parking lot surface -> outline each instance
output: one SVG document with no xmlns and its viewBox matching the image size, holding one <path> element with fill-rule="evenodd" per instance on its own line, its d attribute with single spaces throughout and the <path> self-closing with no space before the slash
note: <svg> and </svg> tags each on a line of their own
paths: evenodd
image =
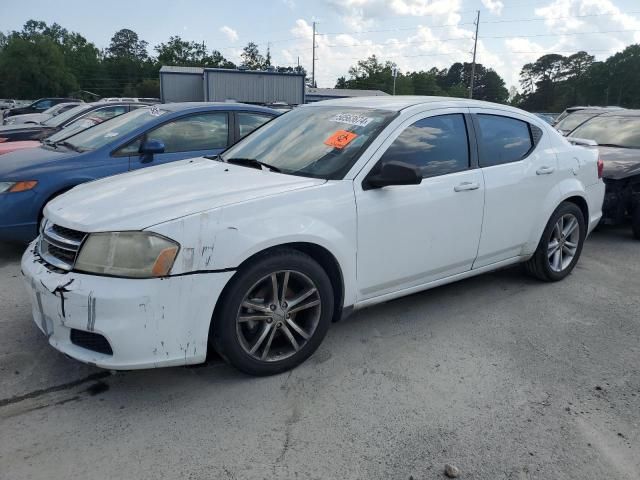
<svg viewBox="0 0 640 480">
<path fill-rule="evenodd" d="M 596 231 L 586 243 L 581 260 L 573 274 L 561 283 L 542 284 L 525 276 L 515 267 L 428 291 L 365 310 L 332 327 L 320 349 L 305 364 L 291 372 L 268 378 L 250 378 L 215 360 L 201 367 L 111 373 L 85 366 L 54 351 L 33 323 L 19 268 L 20 248 L 0 244 L 0 479 L 148 479 L 171 478 L 200 479 L 288 478 L 313 479 L 442 479 L 445 462 L 459 467 L 463 479 L 640 479 L 640 244 L 633 240 L 628 227 Z"/>
</svg>

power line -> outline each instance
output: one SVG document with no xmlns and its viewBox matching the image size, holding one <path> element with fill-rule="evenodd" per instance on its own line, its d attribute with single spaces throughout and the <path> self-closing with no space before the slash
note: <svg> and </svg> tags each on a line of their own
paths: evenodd
<svg viewBox="0 0 640 480">
<path fill-rule="evenodd" d="M 640 29 L 631 29 L 629 30 L 615 30 L 605 31 L 583 32 L 568 32 L 556 34 L 543 34 L 521 35 L 490 36 L 482 36 L 481 39 L 492 39 L 515 38 L 521 38 L 544 37 L 557 37 L 577 35 L 607 34 L 611 33 L 640 32 Z"/>
</svg>

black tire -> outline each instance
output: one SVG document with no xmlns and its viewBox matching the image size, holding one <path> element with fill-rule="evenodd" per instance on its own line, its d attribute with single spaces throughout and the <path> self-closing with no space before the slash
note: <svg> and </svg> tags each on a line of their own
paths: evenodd
<svg viewBox="0 0 640 480">
<path fill-rule="evenodd" d="M 638 200 L 633 207 L 632 212 L 631 222 L 632 226 L 632 231 L 635 238 L 636 239 L 640 240 L 640 200 Z"/>
<path fill-rule="evenodd" d="M 563 202 L 554 212 L 551 216 L 546 226 L 534 255 L 524 264 L 525 271 L 540 280 L 548 282 L 553 282 L 561 280 L 571 273 L 578 261 L 580 257 L 586 235 L 586 225 L 583 213 L 579 207 L 573 203 L 569 202 Z M 579 231 L 577 245 L 572 260 L 558 272 L 552 267 L 548 252 L 554 231 L 559 220 L 571 214 L 577 221 Z"/>
<path fill-rule="evenodd" d="M 256 258 L 237 272 L 224 292 L 215 311 L 209 338 L 215 349 L 226 361 L 239 370 L 250 375 L 262 376 L 275 374 L 290 370 L 306 360 L 318 347 L 327 333 L 333 315 L 334 301 L 332 284 L 325 270 L 311 257 L 295 249 L 284 248 L 270 251 Z M 242 316 L 243 302 L 250 301 L 248 295 L 260 287 L 275 272 L 280 281 L 279 292 L 284 289 L 284 276 L 288 271 L 292 282 L 297 278 L 310 281 L 315 288 L 314 301 L 319 301 L 317 307 L 313 307 L 313 329 L 304 329 L 309 336 L 306 340 L 286 322 L 293 321 L 298 322 L 299 312 L 286 317 L 281 314 L 287 313 L 278 306 L 278 312 L 268 313 L 257 311 L 253 314 L 245 314 L 244 317 L 253 315 L 262 316 L 273 315 L 273 318 L 252 322 L 238 323 L 238 318 Z M 290 356 L 280 359 L 276 353 L 275 359 L 265 360 L 255 358 L 247 349 L 248 345 L 242 329 L 250 327 L 256 331 L 254 338 L 261 338 L 267 329 L 272 328 L 256 353 L 264 352 L 264 347 L 279 343 L 282 347 L 273 347 L 276 349 L 288 347 Z M 289 339 L 288 334 L 294 334 L 294 342 Z M 300 343 L 298 351 L 292 344 Z M 259 305 L 266 306 L 269 302 L 265 299 L 265 303 Z"/>
</svg>

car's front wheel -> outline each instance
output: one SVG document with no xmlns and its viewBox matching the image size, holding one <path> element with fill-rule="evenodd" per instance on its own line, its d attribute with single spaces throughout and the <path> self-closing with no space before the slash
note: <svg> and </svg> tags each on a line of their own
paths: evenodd
<svg viewBox="0 0 640 480">
<path fill-rule="evenodd" d="M 239 270 L 226 290 L 214 315 L 211 335 L 215 349 L 233 366 L 246 373 L 253 375 L 269 375 L 289 370 L 306 360 L 318 347 L 325 335 L 331 322 L 334 301 L 332 285 L 324 269 L 308 255 L 293 249 L 278 249 L 258 258 Z"/>
<path fill-rule="evenodd" d="M 569 275 L 579 260 L 586 235 L 586 226 L 583 214 L 578 206 L 570 202 L 563 202 L 554 212 L 548 222 L 535 253 L 524 265 L 528 273 L 543 281 L 559 281 Z"/>
</svg>

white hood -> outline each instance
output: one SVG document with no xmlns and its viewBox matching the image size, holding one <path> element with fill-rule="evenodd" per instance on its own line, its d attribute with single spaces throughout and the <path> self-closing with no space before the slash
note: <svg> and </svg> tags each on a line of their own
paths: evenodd
<svg viewBox="0 0 640 480">
<path fill-rule="evenodd" d="M 322 184 L 326 180 L 292 176 L 200 158 L 195 158 L 144 169 L 83 184 L 56 198 L 46 205 L 45 216 L 54 223 L 70 228 L 87 232 L 127 230 L 139 230 L 161 223 L 192 214 L 209 210 L 226 205 Z"/>
</svg>

